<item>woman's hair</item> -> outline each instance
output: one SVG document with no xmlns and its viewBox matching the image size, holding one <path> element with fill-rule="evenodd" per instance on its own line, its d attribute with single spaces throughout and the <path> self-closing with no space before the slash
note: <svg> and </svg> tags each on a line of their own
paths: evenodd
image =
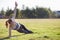
<svg viewBox="0 0 60 40">
<path fill-rule="evenodd" d="M 9 25 L 12 21 L 10 18 L 8 21 Z"/>
<path fill-rule="evenodd" d="M 7 20 L 5 25 L 6 25 L 7 28 L 9 22 L 9 25 L 12 21 L 10 18 L 9 20 Z"/>
</svg>

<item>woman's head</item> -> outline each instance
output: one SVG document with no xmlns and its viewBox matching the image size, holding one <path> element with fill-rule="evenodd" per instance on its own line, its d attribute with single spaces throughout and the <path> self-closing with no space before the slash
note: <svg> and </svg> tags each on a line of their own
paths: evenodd
<svg viewBox="0 0 60 40">
<path fill-rule="evenodd" d="M 9 25 L 12 21 L 10 18 L 8 21 Z"/>
<path fill-rule="evenodd" d="M 10 25 L 12 21 L 10 18 L 9 20 L 7 20 L 5 25 L 6 25 L 7 28 L 9 23 Z"/>
</svg>

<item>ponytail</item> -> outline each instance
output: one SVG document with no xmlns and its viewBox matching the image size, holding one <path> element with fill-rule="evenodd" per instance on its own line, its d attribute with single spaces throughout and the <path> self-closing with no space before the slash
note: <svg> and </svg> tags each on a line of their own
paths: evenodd
<svg viewBox="0 0 60 40">
<path fill-rule="evenodd" d="M 5 22 L 6 28 L 8 28 L 8 21 Z"/>
</svg>

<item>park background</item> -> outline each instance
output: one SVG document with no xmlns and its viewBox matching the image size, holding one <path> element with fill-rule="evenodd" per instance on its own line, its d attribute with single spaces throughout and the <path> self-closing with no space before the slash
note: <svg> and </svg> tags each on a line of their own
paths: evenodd
<svg viewBox="0 0 60 40">
<path fill-rule="evenodd" d="M 32 19 L 39 18 L 37 19 L 42 18 L 60 18 L 60 11 L 59 10 L 57 11 L 53 11 L 49 8 L 38 7 L 38 6 L 35 8 L 29 9 L 29 7 L 26 7 L 26 9 L 23 9 L 21 10 L 17 8 L 16 11 L 16 19 L 24 19 L 22 18 L 26 19 L 29 18 L 27 19 L 32 18 L 34 18 Z M 0 12 L 0 18 L 8 18 L 13 15 L 14 11 L 15 10 L 9 9 L 9 6 L 5 12 L 3 8 L 2 9 Z M 23 7 L 24 7 L 24 6 L 23 5 Z"/>
<path fill-rule="evenodd" d="M 60 18 L 60 8 L 59 4 L 60 4 L 59 0 L 31 0 L 33 1 L 29 0 L 30 1 L 26 0 L 27 1 L 23 0 L 17 0 L 19 1 L 15 0 L 1 0 L 3 1 L 0 0 L 0 18 L 9 18 L 9 16 L 11 16 L 14 12 L 15 2 L 17 2 L 17 10 L 16 8 L 17 12 L 16 10 L 17 15 L 16 13 L 16 19 L 27 18 Z"/>
</svg>

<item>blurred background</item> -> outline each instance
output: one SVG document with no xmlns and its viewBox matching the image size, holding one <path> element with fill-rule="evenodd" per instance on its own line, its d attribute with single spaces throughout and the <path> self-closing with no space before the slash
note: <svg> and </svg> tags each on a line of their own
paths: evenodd
<svg viewBox="0 0 60 40">
<path fill-rule="evenodd" d="M 59 0 L 0 0 L 0 19 L 3 18 L 1 19 L 9 18 L 9 16 L 11 16 L 14 12 L 15 2 L 17 2 L 17 6 L 18 4 L 16 11 L 17 9 L 16 14 L 16 19 L 21 19 L 25 18 L 23 19 L 28 18 L 28 19 L 31 18 L 60 18 L 60 8 L 59 4 L 60 4 Z"/>
</svg>

